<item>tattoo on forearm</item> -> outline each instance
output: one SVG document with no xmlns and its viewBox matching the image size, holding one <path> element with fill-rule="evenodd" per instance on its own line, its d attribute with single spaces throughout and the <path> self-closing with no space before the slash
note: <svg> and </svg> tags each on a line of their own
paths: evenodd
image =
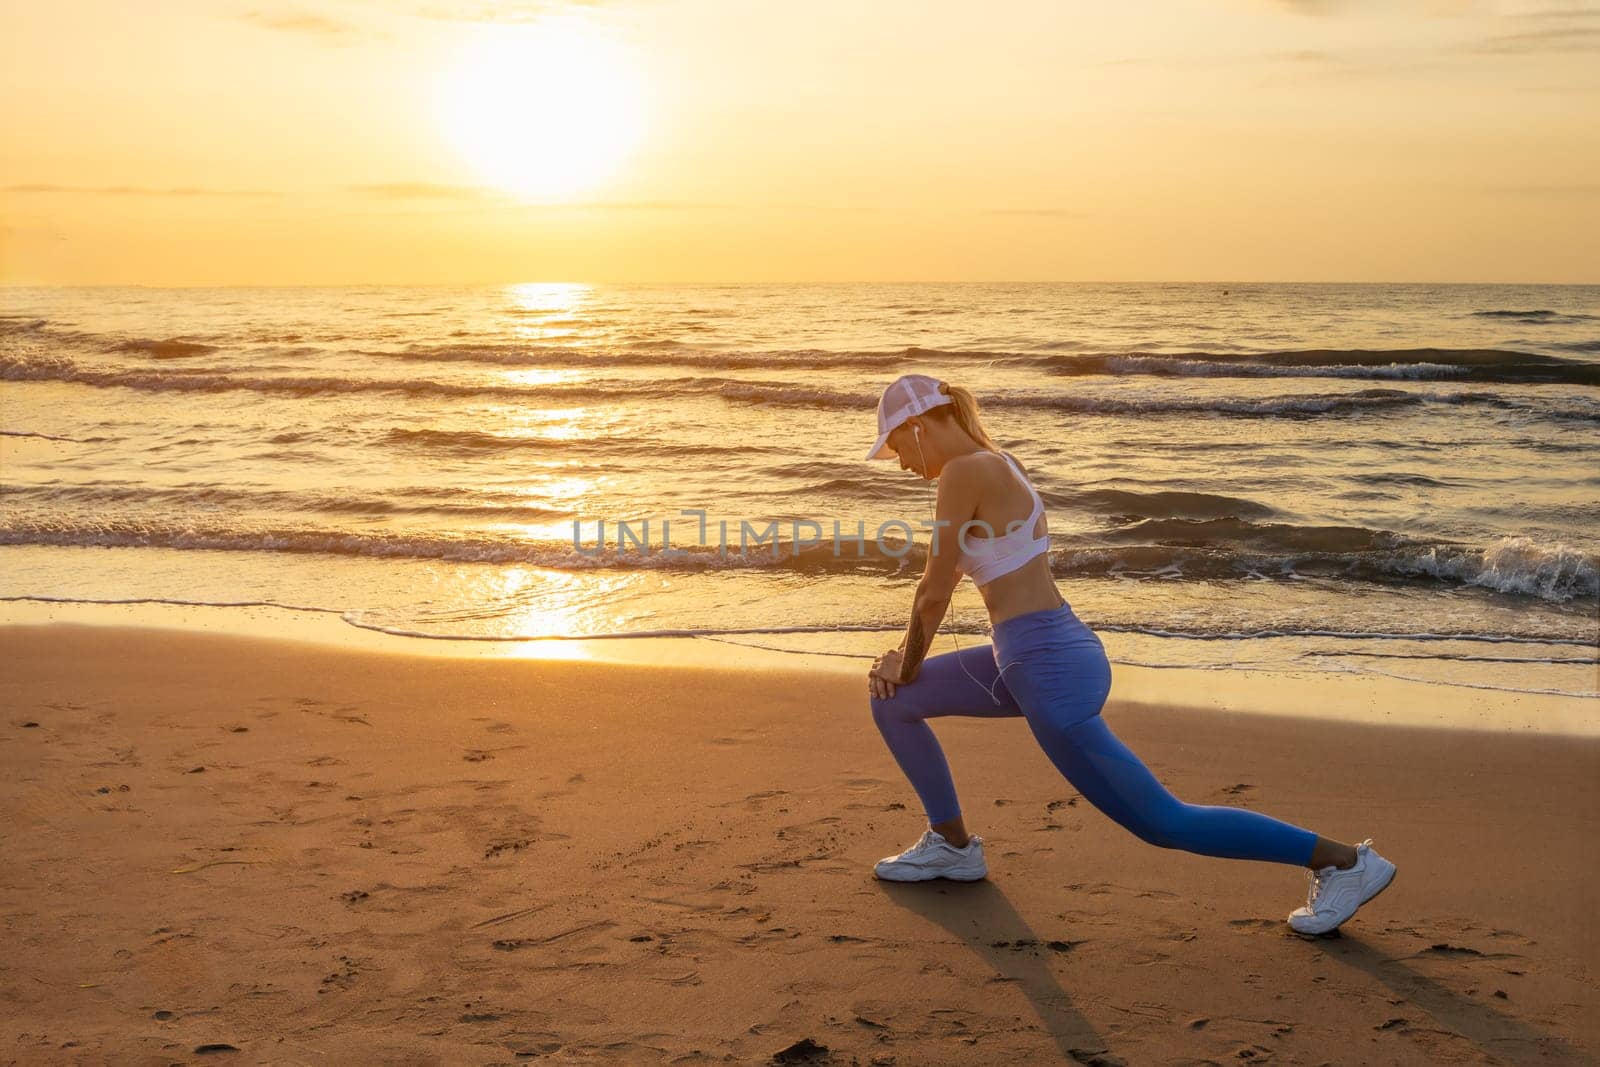
<svg viewBox="0 0 1600 1067">
<path fill-rule="evenodd" d="M 908 678 L 919 666 L 928 648 L 928 640 L 924 633 L 920 611 L 914 611 L 902 653 L 901 678 Z"/>
</svg>

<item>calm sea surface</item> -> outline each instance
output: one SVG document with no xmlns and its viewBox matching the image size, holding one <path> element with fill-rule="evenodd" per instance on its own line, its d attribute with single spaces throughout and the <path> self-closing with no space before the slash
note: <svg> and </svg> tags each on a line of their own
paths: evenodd
<svg viewBox="0 0 1600 1067">
<path fill-rule="evenodd" d="M 1600 286 L 966 285 L 0 290 L 0 599 L 274 605 L 333 613 L 351 625 L 428 639 L 691 632 L 713 639 L 838 655 L 867 655 L 898 640 L 923 563 L 935 489 L 891 463 L 864 463 L 878 390 L 899 373 L 926 372 L 974 390 L 992 437 L 1028 464 L 1049 509 L 1053 571 L 1076 612 L 1141 664 L 1376 672 L 1486 687 L 1594 694 L 1600 572 Z M 988 621 L 969 582 L 946 625 L 981 642 Z"/>
</svg>

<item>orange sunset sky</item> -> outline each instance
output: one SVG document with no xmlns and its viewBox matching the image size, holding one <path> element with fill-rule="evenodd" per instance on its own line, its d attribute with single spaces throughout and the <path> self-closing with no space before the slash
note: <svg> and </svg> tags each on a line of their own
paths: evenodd
<svg viewBox="0 0 1600 1067">
<path fill-rule="evenodd" d="M 1600 5 L 1578 3 L 1228 0 L 1115 4 L 644 0 L 574 4 L 480 0 L 162 0 L 156 3 L 3 0 L 0 28 L 0 283 L 196 285 L 592 281 L 1158 280 L 1600 282 Z"/>
</svg>

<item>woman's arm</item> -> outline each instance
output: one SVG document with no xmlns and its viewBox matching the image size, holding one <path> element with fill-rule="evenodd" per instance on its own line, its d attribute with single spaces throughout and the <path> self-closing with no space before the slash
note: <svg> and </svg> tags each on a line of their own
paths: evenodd
<svg viewBox="0 0 1600 1067">
<path fill-rule="evenodd" d="M 958 532 L 976 514 L 980 485 L 977 468 L 961 457 L 946 464 L 939 477 L 935 520 L 924 574 L 917 587 L 908 629 L 899 647 L 901 652 L 899 677 L 891 680 L 898 684 L 905 684 L 914 679 L 948 608 L 955 587 L 960 578 Z"/>
</svg>

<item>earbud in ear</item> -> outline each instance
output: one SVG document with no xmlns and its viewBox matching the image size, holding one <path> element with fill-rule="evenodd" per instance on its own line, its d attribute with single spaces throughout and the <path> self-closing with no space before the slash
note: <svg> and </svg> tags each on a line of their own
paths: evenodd
<svg viewBox="0 0 1600 1067">
<path fill-rule="evenodd" d="M 914 437 L 920 439 L 920 427 L 914 424 L 913 425 L 913 429 Z"/>
</svg>

